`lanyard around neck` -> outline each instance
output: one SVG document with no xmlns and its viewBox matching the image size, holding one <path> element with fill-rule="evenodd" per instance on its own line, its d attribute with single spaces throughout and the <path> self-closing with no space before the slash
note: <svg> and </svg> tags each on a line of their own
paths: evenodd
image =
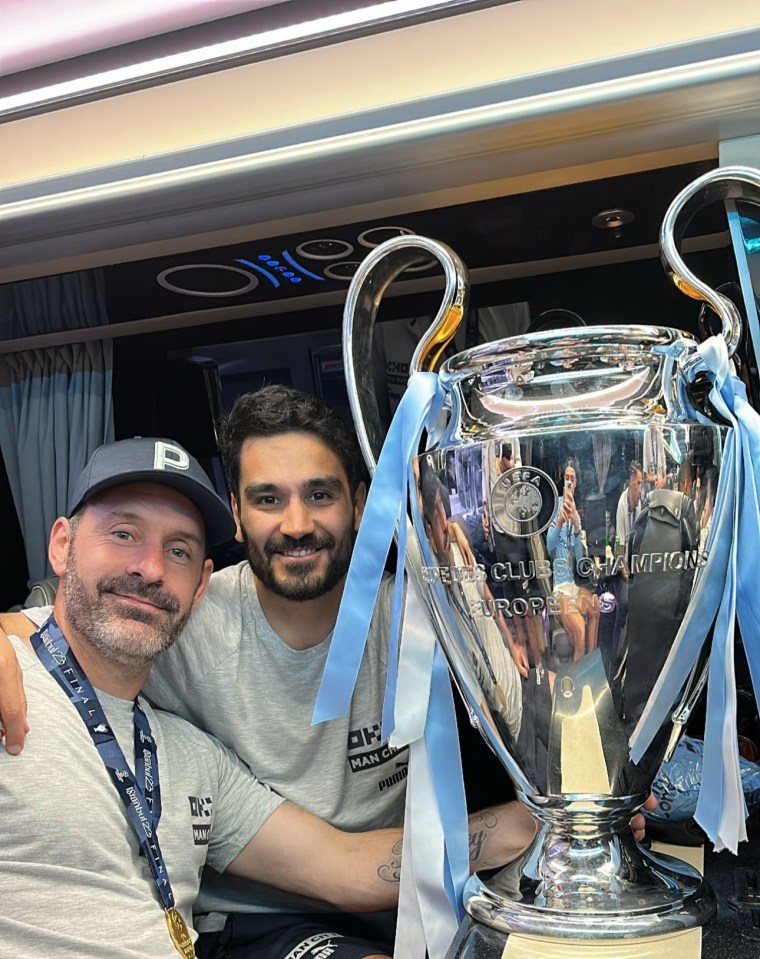
<svg viewBox="0 0 760 959">
<path fill-rule="evenodd" d="M 94 689 L 81 668 L 53 616 L 30 638 L 41 662 L 69 698 L 81 717 L 118 793 L 151 870 L 164 910 L 174 909 L 174 896 L 158 841 L 157 830 L 162 810 L 156 746 L 147 717 L 136 699 L 133 706 L 134 752 L 134 774 L 129 766 Z"/>
</svg>

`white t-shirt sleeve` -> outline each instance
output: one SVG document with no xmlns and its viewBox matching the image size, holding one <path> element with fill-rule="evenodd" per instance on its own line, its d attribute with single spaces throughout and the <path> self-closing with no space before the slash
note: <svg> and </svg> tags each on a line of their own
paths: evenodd
<svg viewBox="0 0 760 959">
<path fill-rule="evenodd" d="M 53 606 L 44 606 L 42 607 L 30 607 L 22 610 L 23 614 L 37 627 L 41 627 L 49 618 L 53 611 Z"/>
</svg>

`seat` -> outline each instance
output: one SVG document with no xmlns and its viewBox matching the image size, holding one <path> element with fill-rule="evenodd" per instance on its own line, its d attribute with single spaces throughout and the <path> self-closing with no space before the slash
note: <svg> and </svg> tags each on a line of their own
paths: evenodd
<svg viewBox="0 0 760 959">
<path fill-rule="evenodd" d="M 31 586 L 30 591 L 23 603 L 13 606 L 9 611 L 16 612 L 28 607 L 49 606 L 54 604 L 59 581 L 59 577 L 52 576 L 35 582 Z"/>
</svg>

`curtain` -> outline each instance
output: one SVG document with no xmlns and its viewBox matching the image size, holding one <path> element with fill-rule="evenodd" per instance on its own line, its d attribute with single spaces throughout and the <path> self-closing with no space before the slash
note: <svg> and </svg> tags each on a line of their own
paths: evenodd
<svg viewBox="0 0 760 959">
<path fill-rule="evenodd" d="M 112 400 L 112 341 L 99 340 L 4 354 L 0 339 L 0 445 L 23 535 L 31 583 L 51 574 L 47 559 L 47 545 L 50 528 L 57 517 L 66 513 L 69 490 L 92 452 L 101 444 L 114 439 Z M 4 339 L 24 337 L 107 324 L 104 302 L 102 275 L 97 271 L 13 283 L 0 289 L 0 330 Z"/>
</svg>

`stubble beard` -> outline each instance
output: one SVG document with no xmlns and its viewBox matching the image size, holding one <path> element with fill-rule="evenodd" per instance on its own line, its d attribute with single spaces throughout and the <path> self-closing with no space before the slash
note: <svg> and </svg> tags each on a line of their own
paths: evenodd
<svg viewBox="0 0 760 959">
<path fill-rule="evenodd" d="M 241 525 L 241 533 L 246 550 L 249 564 L 256 578 L 274 594 L 295 602 L 302 602 L 316 599 L 332 591 L 344 578 L 348 570 L 356 536 L 355 531 L 350 526 L 338 540 L 328 534 L 318 537 L 311 534 L 296 540 L 286 536 L 270 539 L 261 550 Z M 303 563 L 296 567 L 286 576 L 277 576 L 271 559 L 283 549 L 289 550 L 300 548 L 317 548 L 330 550 L 326 568 L 320 573 L 316 568 L 319 557 L 312 563 Z"/>
<path fill-rule="evenodd" d="M 96 581 L 94 596 L 79 573 L 74 543 L 72 539 L 65 576 L 61 579 L 66 615 L 71 626 L 79 636 L 108 660 L 126 667 L 142 667 L 152 664 L 159 654 L 171 647 L 183 629 L 191 610 L 181 612 L 179 600 L 167 591 L 133 576 L 106 577 Z M 127 606 L 117 608 L 104 597 L 112 593 L 124 593 L 146 599 L 160 607 L 154 611 Z M 142 624 L 153 628 L 147 630 L 134 628 L 134 624 Z"/>
</svg>

